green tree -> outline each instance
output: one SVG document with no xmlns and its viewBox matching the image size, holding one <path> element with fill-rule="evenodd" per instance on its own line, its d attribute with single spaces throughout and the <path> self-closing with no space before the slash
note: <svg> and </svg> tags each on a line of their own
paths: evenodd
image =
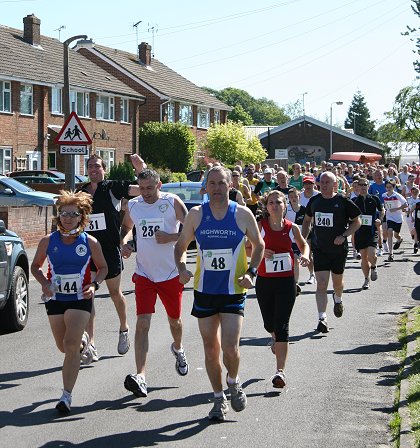
<svg viewBox="0 0 420 448">
<path fill-rule="evenodd" d="M 225 164 L 231 165 L 235 164 L 237 160 L 241 160 L 245 163 L 254 163 L 263 161 L 268 156 L 257 137 L 247 141 L 244 129 L 241 123 L 237 123 L 229 121 L 225 124 L 214 125 L 208 131 L 204 143 L 210 157 L 219 161 Z"/>
<path fill-rule="evenodd" d="M 111 180 L 126 180 L 133 181 L 136 179 L 134 173 L 134 169 L 131 163 L 125 162 L 121 163 L 116 164 L 118 165 L 113 165 L 110 169 L 106 177 Z"/>
<path fill-rule="evenodd" d="M 253 124 L 253 119 L 251 115 L 246 111 L 244 109 L 239 103 L 238 105 L 234 106 L 232 110 L 228 114 L 228 119 L 235 122 L 240 122 L 245 126 L 249 126 Z"/>
<path fill-rule="evenodd" d="M 148 122 L 143 125 L 139 130 L 140 152 L 146 161 L 156 167 L 163 168 L 168 168 L 173 171 L 184 172 L 188 171 L 191 167 L 193 162 L 193 156 L 196 149 L 196 140 L 188 127 L 180 123 L 170 123 Z"/>
<path fill-rule="evenodd" d="M 409 38 L 414 42 L 417 49 L 412 51 L 418 56 L 420 56 L 420 27 L 411 27 L 407 25 L 407 31 L 401 34 L 408 36 L 412 36 Z M 415 15 L 420 18 L 420 0 L 412 0 L 411 8 Z M 413 64 L 415 71 L 420 74 L 420 60 L 416 59 Z"/>
<path fill-rule="evenodd" d="M 362 137 L 368 138 L 375 141 L 377 137 L 377 133 L 375 129 L 375 122 L 370 119 L 370 113 L 365 101 L 364 97 L 359 90 L 354 96 L 348 112 L 348 115 L 344 123 L 345 128 L 350 128 L 354 129 L 354 133 Z"/>
</svg>

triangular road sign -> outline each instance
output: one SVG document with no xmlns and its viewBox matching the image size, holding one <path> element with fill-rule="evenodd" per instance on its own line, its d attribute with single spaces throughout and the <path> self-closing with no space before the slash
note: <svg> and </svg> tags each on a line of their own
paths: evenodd
<svg viewBox="0 0 420 448">
<path fill-rule="evenodd" d="M 71 113 L 61 130 L 54 141 L 55 144 L 61 144 L 84 145 L 88 145 L 92 144 L 92 141 L 84 127 L 79 118 L 75 112 L 71 112 Z"/>
</svg>

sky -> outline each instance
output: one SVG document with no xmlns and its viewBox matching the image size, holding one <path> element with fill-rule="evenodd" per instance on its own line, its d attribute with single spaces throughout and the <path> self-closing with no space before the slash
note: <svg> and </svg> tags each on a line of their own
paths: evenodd
<svg viewBox="0 0 420 448">
<path fill-rule="evenodd" d="M 400 89 L 415 82 L 416 74 L 413 67 L 415 45 L 409 38 L 401 35 L 409 26 L 418 27 L 420 19 L 411 10 L 412 0 L 258 0 L 214 0 L 210 1 L 166 0 L 143 2 L 136 0 L 83 0 L 61 1 L 55 4 L 50 0 L 0 0 L 0 24 L 23 30 L 23 16 L 34 13 L 41 21 L 41 34 L 58 38 L 62 41 L 74 35 L 87 34 L 95 43 L 136 53 L 137 44 L 144 41 L 152 45 L 155 58 L 199 86 L 207 86 L 218 90 L 228 87 L 242 88 L 256 98 L 264 97 L 273 100 L 280 106 L 304 100 L 305 114 L 323 121 L 329 121 L 331 107 L 334 124 L 343 126 L 355 92 L 360 91 L 364 97 L 372 118 L 379 124 L 384 121 L 384 112 L 392 110 L 394 100 Z M 342 100 L 343 105 L 332 104 Z"/>
</svg>

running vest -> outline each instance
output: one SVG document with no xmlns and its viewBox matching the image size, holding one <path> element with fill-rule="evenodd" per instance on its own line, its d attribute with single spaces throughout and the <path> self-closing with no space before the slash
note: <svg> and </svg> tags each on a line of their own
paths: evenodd
<svg viewBox="0 0 420 448">
<path fill-rule="evenodd" d="M 290 237 L 290 233 L 292 230 L 292 222 L 286 219 L 284 221 L 283 229 L 277 231 L 272 229 L 267 218 L 260 221 L 262 227 L 261 232 L 262 237 L 264 240 L 266 248 L 275 251 L 275 255 L 270 260 L 264 257 L 258 269 L 258 275 L 264 277 L 294 277 L 294 254 L 292 248 L 292 241 Z"/>
<path fill-rule="evenodd" d="M 174 248 L 175 242 L 171 242 L 164 244 L 157 244 L 155 237 L 155 231 L 160 230 L 172 234 L 179 232 L 179 224 L 174 206 L 174 199 L 175 195 L 171 193 L 160 192 L 160 196 L 156 202 L 152 204 L 146 203 L 141 195 L 128 201 L 128 211 L 132 220 L 136 227 L 137 238 L 136 273 L 141 276 L 148 278 L 153 282 L 160 282 L 172 279 L 178 275 L 174 259 Z"/>
<path fill-rule="evenodd" d="M 50 235 L 47 251 L 48 270 L 47 277 L 51 282 L 55 291 L 50 300 L 67 301 L 84 300 L 82 288 L 91 282 L 91 273 L 90 269 L 91 251 L 88 242 L 88 236 L 84 231 L 79 235 L 73 244 L 67 245 L 62 242 L 60 232 L 56 231 Z"/>
<path fill-rule="evenodd" d="M 247 260 L 245 248 L 245 235 L 236 223 L 237 203 L 230 201 L 227 212 L 223 220 L 215 220 L 208 201 L 202 204 L 202 220 L 195 232 L 197 247 L 197 258 L 196 271 L 194 277 L 194 289 L 199 292 L 218 295 L 225 294 L 244 294 L 247 290 L 238 284 L 238 278 L 244 275 L 247 269 Z"/>
</svg>

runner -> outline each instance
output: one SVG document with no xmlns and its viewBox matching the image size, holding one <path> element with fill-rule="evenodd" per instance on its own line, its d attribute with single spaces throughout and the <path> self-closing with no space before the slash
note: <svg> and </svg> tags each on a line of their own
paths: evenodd
<svg viewBox="0 0 420 448">
<path fill-rule="evenodd" d="M 384 213 L 383 208 L 377 196 L 370 195 L 367 193 L 369 185 L 369 181 L 365 178 L 360 178 L 358 182 L 359 188 L 359 195 L 353 199 L 354 203 L 358 206 L 362 213 L 361 218 L 361 227 L 354 233 L 355 250 L 361 254 L 361 267 L 365 278 L 362 289 L 369 289 L 370 285 L 370 280 L 376 281 L 378 277 L 377 270 L 377 258 L 376 251 L 378 240 L 378 229 L 380 227 Z"/>
<path fill-rule="evenodd" d="M 135 339 L 135 354 L 137 373 L 126 376 L 124 387 L 138 397 L 147 397 L 147 386 L 145 378 L 146 360 L 149 344 L 148 335 L 157 297 L 159 296 L 166 310 L 173 340 L 171 351 L 176 359 L 175 369 L 179 375 L 183 376 L 188 373 L 188 364 L 182 344 L 181 302 L 183 287 L 180 283 L 173 256 L 174 243 L 178 240 L 179 223 L 183 223 L 187 210 L 184 204 L 179 197 L 171 193 L 160 192 L 161 183 L 158 173 L 150 169 L 146 169 L 138 174 L 139 192 L 141 196 L 131 199 L 128 203 L 128 213 L 125 214 L 121 233 L 122 254 L 126 259 L 131 255 L 132 247 L 128 242 L 130 231 L 135 223 L 137 238 L 137 245 L 136 268 L 133 278 L 135 288 L 137 319 Z"/>
<path fill-rule="evenodd" d="M 407 219 L 407 224 L 411 234 L 414 241 L 414 254 L 418 253 L 418 239 L 419 235 L 416 231 L 415 224 L 416 204 L 420 202 L 419 192 L 419 188 L 416 184 L 411 187 L 411 196 L 407 200 L 409 208 Z"/>
<path fill-rule="evenodd" d="M 243 199 L 245 202 L 251 199 L 251 195 L 249 187 L 242 182 L 240 175 L 240 171 L 239 171 L 235 169 L 232 173 L 232 187 L 237 190 L 242 194 Z M 248 185 L 248 180 L 247 183 Z M 235 201 L 238 202 L 240 201 Z M 240 204 L 243 205 L 245 204 Z"/>
<path fill-rule="evenodd" d="M 229 407 L 223 390 L 222 371 L 220 356 L 223 351 L 223 362 L 227 369 L 227 383 L 231 398 L 231 406 L 237 413 L 246 407 L 247 399 L 240 382 L 238 375 L 240 357 L 239 352 L 239 341 L 243 318 L 246 290 L 251 287 L 264 252 L 264 244 L 252 213 L 246 208 L 228 200 L 228 191 L 230 183 L 230 172 L 222 167 L 212 168 L 208 175 L 207 190 L 210 200 L 190 210 L 179 238 L 175 246 L 175 259 L 178 269 L 181 283 L 186 284 L 193 275 L 186 267 L 186 252 L 188 245 L 195 237 L 197 242 L 197 268 L 194 278 L 194 300 L 192 315 L 198 318 L 198 323 L 204 346 L 206 368 L 214 393 L 214 405 L 209 414 L 209 420 L 224 421 Z M 246 237 L 252 246 L 251 260 L 248 270 L 245 243 Z"/>
<path fill-rule="evenodd" d="M 412 212 L 412 216 L 414 217 L 415 237 L 414 253 L 417 254 L 419 246 L 420 230 L 420 201 L 415 204 Z"/>
<path fill-rule="evenodd" d="M 254 193 L 260 196 L 264 195 L 267 191 L 275 190 L 278 186 L 277 182 L 273 179 L 273 173 L 272 169 L 267 167 L 268 168 L 265 168 L 263 172 L 264 176 L 264 179 L 258 183 L 255 187 Z"/>
<path fill-rule="evenodd" d="M 386 190 L 382 169 L 377 169 L 374 173 L 373 177 L 374 181 L 370 186 L 368 192 L 369 194 L 374 195 L 378 197 L 382 205 L 384 205 L 384 200 L 383 195 L 386 191 Z M 382 256 L 384 252 L 389 252 L 388 244 L 386 238 L 387 232 L 386 217 L 384 214 L 382 225 L 378 230 L 379 237 L 378 246 L 379 246 L 377 255 Z"/>
<path fill-rule="evenodd" d="M 293 187 L 288 186 L 288 177 L 287 172 L 281 169 L 277 174 L 276 178 L 277 178 L 278 185 L 275 189 L 285 194 L 286 198 L 287 198 L 289 190 Z"/>
<path fill-rule="evenodd" d="M 246 174 L 249 185 L 251 196 L 251 198 L 247 199 L 246 202 L 247 207 L 250 209 L 254 216 L 255 216 L 258 208 L 258 196 L 254 191 L 259 181 L 260 180 L 255 177 L 254 176 L 255 172 L 255 168 L 253 164 L 250 164 L 249 166 Z"/>
<path fill-rule="evenodd" d="M 277 371 L 271 380 L 274 388 L 283 388 L 286 384 L 285 369 L 288 352 L 289 330 L 289 322 L 291 313 L 295 303 L 296 293 L 294 274 L 294 264 L 299 263 L 303 266 L 307 266 L 309 262 L 309 247 L 303 238 L 297 225 L 284 218 L 286 209 L 290 207 L 292 202 L 287 206 L 286 198 L 282 192 L 272 191 L 265 195 L 262 201 L 263 207 L 263 218 L 259 221 L 258 225 L 265 243 L 264 258 L 258 269 L 258 276 L 256 282 L 256 293 L 264 324 L 264 329 L 272 335 L 271 349 L 276 356 Z M 301 254 L 300 258 L 296 260 L 293 245 L 296 245 Z M 289 196 L 297 196 L 297 190 L 293 189 Z"/>
<path fill-rule="evenodd" d="M 293 187 L 300 191 L 303 189 L 303 182 L 304 174 L 302 174 L 302 169 L 300 164 L 296 162 L 293 166 L 293 174 L 289 179 L 289 186 Z"/>
<path fill-rule="evenodd" d="M 394 180 L 390 180 L 386 182 L 386 193 L 382 194 L 384 201 L 384 206 L 386 211 L 387 233 L 387 239 L 389 250 L 389 254 L 388 261 L 390 262 L 394 261 L 393 250 L 398 250 L 403 240 L 400 234 L 403 218 L 403 212 L 407 206 L 407 201 L 402 195 L 394 191 L 396 184 Z M 393 246 L 393 235 L 396 239 L 397 240 Z"/>
<path fill-rule="evenodd" d="M 62 191 L 55 205 L 58 211 L 57 226 L 58 230 L 42 238 L 39 244 L 31 266 L 31 272 L 35 279 L 41 284 L 43 297 L 52 332 L 58 349 L 65 354 L 62 370 L 63 386 L 63 393 L 56 407 L 59 412 L 69 413 L 71 408 L 72 393 L 79 372 L 81 359 L 86 364 L 92 362 L 93 354 L 89 345 L 89 336 L 84 330 L 88 322 L 92 308 L 92 300 L 99 285 L 106 277 L 108 269 L 99 242 L 94 238 L 84 232 L 84 227 L 89 221 L 92 201 L 90 195 L 83 193 L 77 193 Z M 92 283 L 90 267 L 91 259 L 97 267 L 96 279 Z M 41 267 L 48 258 L 48 274 L 44 275 Z"/>
<path fill-rule="evenodd" d="M 335 175 L 330 172 L 324 172 L 320 178 L 320 194 L 311 199 L 306 208 L 306 213 L 302 228 L 302 234 L 304 238 L 308 237 L 310 226 L 313 220 L 312 247 L 316 279 L 317 283 L 316 296 L 319 319 L 317 330 L 326 334 L 329 330 L 326 311 L 328 299 L 327 292 L 330 274 L 332 278 L 333 286 L 334 313 L 336 317 L 341 317 L 343 313 L 342 295 L 343 291 L 343 275 L 348 249 L 347 238 L 355 232 L 361 225 L 359 217 L 360 211 L 356 205 L 349 199 L 334 192 L 337 181 Z"/>
<path fill-rule="evenodd" d="M 120 250 L 120 221 L 121 199 L 138 195 L 138 185 L 131 185 L 130 181 L 105 180 L 106 167 L 102 158 L 94 154 L 87 159 L 87 170 L 90 181 L 79 190 L 90 194 L 93 200 L 92 213 L 85 230 L 97 239 L 101 245 L 108 267 L 108 274 L 105 280 L 108 290 L 117 312 L 120 321 L 118 345 L 117 349 L 119 354 L 124 355 L 130 349 L 129 330 L 127 319 L 127 303 L 120 286 L 123 267 Z M 93 302 L 92 312 L 86 329 L 90 337 L 90 342 L 94 355 L 94 361 L 98 361 L 98 354 L 95 344 L 95 307 Z M 137 155 L 131 155 L 131 161 L 137 172 L 141 171 L 145 165 L 143 160 Z M 96 272 L 96 266 L 91 262 L 91 271 Z"/>
</svg>

